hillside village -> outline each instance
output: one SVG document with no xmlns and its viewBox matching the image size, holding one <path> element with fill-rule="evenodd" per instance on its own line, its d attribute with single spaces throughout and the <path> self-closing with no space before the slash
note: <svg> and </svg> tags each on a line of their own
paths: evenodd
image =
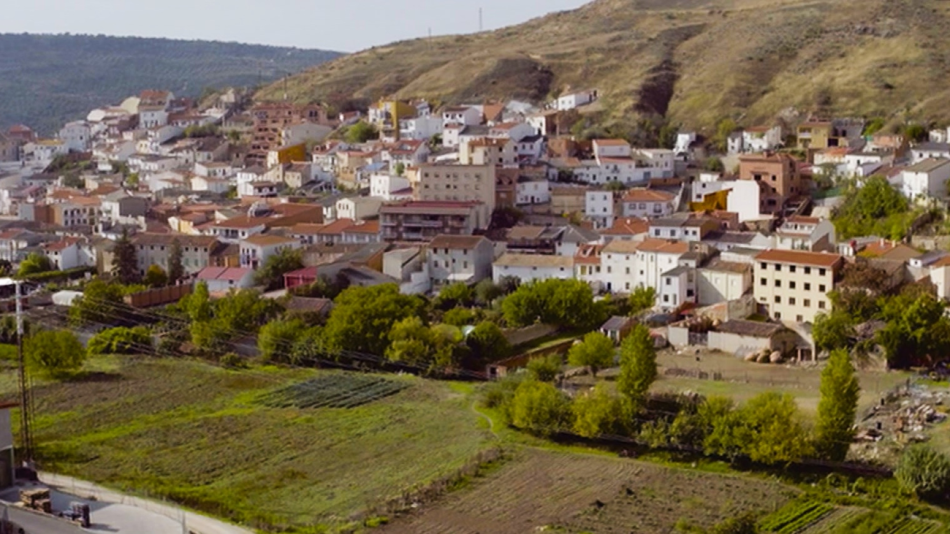
<svg viewBox="0 0 950 534">
<path fill-rule="evenodd" d="M 397 283 L 402 294 L 436 294 L 449 284 L 517 278 L 522 284 L 549 279 L 582 279 L 596 294 L 621 296 L 652 289 L 655 313 L 667 324 L 707 317 L 741 326 L 750 316 L 788 328 L 797 335 L 785 347 L 786 357 L 810 361 L 817 353 L 810 329 L 819 315 L 831 313 L 833 293 L 856 264 L 869 264 L 886 272 L 893 286 L 930 279 L 940 299 L 950 296 L 947 280 L 950 253 L 909 242 L 911 235 L 858 235 L 840 239 L 831 220 L 843 185 L 881 176 L 913 205 L 943 206 L 950 174 L 948 131 L 934 129 L 922 143 L 898 134 L 868 131 L 862 119 L 807 120 L 793 128 L 771 125 L 732 128 L 718 141 L 680 131 L 672 149 L 631 146 L 625 139 L 579 139 L 569 134 L 562 120 L 597 104 L 597 90 L 566 94 L 540 108 L 518 101 L 433 108 L 428 101 L 381 100 L 369 108 L 330 116 L 323 106 L 252 102 L 232 89 L 204 107 L 166 91 L 148 90 L 115 106 L 91 110 L 86 119 L 65 124 L 54 138 L 39 138 L 28 126 L 16 125 L 0 136 L 0 211 L 3 215 L 0 258 L 12 273 L 32 254 L 48 258 L 50 270 L 66 274 L 112 274 L 115 241 L 125 235 L 135 247 L 139 276 L 154 268 L 168 274 L 173 242 L 181 246 L 184 275 L 176 284 L 206 283 L 214 296 L 256 285 L 254 273 L 282 251 L 297 251 L 303 267 L 283 273 L 275 288 L 287 292 L 325 278 L 361 286 Z M 722 348 L 741 357 L 763 342 L 743 338 Z M 670 342 L 686 344 L 675 328 L 669 332 Z"/>
</svg>

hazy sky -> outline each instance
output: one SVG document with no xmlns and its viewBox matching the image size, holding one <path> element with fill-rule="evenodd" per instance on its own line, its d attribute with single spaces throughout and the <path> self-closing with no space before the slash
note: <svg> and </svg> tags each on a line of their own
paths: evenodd
<svg viewBox="0 0 950 534">
<path fill-rule="evenodd" d="M 216 40 L 328 49 L 350 52 L 398 40 L 426 36 L 430 27 L 434 35 L 478 31 L 478 7 L 483 8 L 484 29 L 489 30 L 517 23 L 551 12 L 579 7 L 589 0 L 380 0 L 166 0 L 152 1 L 130 0 L 28 0 L 17 2 L 15 9 L 4 9 L 0 21 L 0 33 L 77 33 Z"/>
</svg>

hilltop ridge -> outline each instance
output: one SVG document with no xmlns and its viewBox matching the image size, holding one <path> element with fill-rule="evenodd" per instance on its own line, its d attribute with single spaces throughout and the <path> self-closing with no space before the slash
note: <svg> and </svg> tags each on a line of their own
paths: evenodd
<svg viewBox="0 0 950 534">
<path fill-rule="evenodd" d="M 327 101 L 337 106 L 351 98 L 364 102 L 384 96 L 431 98 L 446 102 L 487 99 L 524 99 L 538 102 L 572 89 L 599 88 L 609 124 L 629 124 L 634 118 L 662 116 L 671 123 L 708 130 L 725 116 L 749 125 L 793 114 L 849 115 L 950 120 L 950 110 L 940 103 L 950 95 L 947 70 L 950 48 L 950 6 L 936 0 L 598 0 L 575 10 L 550 14 L 516 26 L 475 34 L 403 41 L 342 57 L 290 78 L 287 84 L 289 96 L 296 101 Z M 257 95 L 260 100 L 283 98 L 284 84 L 267 87 Z"/>
</svg>

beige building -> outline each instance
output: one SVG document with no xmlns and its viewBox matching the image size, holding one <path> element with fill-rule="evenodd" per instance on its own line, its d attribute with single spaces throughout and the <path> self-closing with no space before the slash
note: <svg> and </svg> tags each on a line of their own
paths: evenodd
<svg viewBox="0 0 950 534">
<path fill-rule="evenodd" d="M 144 274 L 151 265 L 157 265 L 167 272 L 170 267 L 169 262 L 173 241 L 178 240 L 182 253 L 182 264 L 186 273 L 191 274 L 196 273 L 210 265 L 210 256 L 217 244 L 217 238 L 210 236 L 202 236 L 148 233 L 140 233 L 131 237 L 131 241 L 136 248 L 137 263 L 141 274 Z"/>
<path fill-rule="evenodd" d="M 410 169 L 407 174 L 413 189 L 414 200 L 422 201 L 481 202 L 479 220 L 487 225 L 495 206 L 495 194 L 496 178 L 494 165 L 445 165 L 423 164 L 416 168 Z"/>
<path fill-rule="evenodd" d="M 844 264 L 844 258 L 837 254 L 781 250 L 768 250 L 757 255 L 754 267 L 754 295 L 757 302 L 767 308 L 772 319 L 784 321 L 807 322 L 811 323 L 819 313 L 831 313 L 831 303 L 827 294 L 834 289 L 837 277 Z"/>
<path fill-rule="evenodd" d="M 427 258 L 432 285 L 437 288 L 443 285 L 458 282 L 472 284 L 492 276 L 492 264 L 494 249 L 492 242 L 483 236 L 465 236 L 441 235 L 430 241 Z"/>
<path fill-rule="evenodd" d="M 704 267 L 698 269 L 697 283 L 698 305 L 705 306 L 739 299 L 751 289 L 752 283 L 752 265 L 748 264 L 728 262 L 719 260 L 714 260 Z"/>
</svg>

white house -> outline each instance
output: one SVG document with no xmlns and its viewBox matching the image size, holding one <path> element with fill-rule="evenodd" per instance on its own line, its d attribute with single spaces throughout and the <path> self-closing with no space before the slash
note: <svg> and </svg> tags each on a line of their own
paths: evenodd
<svg viewBox="0 0 950 534">
<path fill-rule="evenodd" d="M 213 267 L 209 266 L 201 270 L 197 275 L 197 280 L 205 282 L 208 288 L 208 291 L 212 293 L 216 292 L 221 293 L 229 291 L 232 289 L 243 289 L 253 287 L 254 270 L 249 268 L 231 267 Z"/>
<path fill-rule="evenodd" d="M 444 123 L 443 119 L 439 117 L 427 116 L 421 116 L 414 118 L 400 120 L 400 140 L 427 140 L 435 136 L 443 134 Z"/>
<path fill-rule="evenodd" d="M 574 170 L 575 179 L 592 184 L 604 184 L 617 181 L 625 184 L 638 183 L 645 183 L 654 178 L 673 178 L 675 157 L 673 150 L 657 149 L 638 149 L 634 151 L 626 141 L 613 139 L 598 139 L 593 141 L 594 160 L 583 160 Z"/>
<path fill-rule="evenodd" d="M 288 125 L 281 129 L 281 146 L 292 146 L 310 141 L 315 142 L 321 142 L 332 133 L 333 129 L 328 126 L 318 124 L 307 121 L 303 121 L 295 124 Z"/>
<path fill-rule="evenodd" d="M 596 91 L 581 91 L 560 96 L 554 103 L 554 107 L 560 111 L 567 111 L 593 102 L 596 98 Z"/>
<path fill-rule="evenodd" d="M 516 142 L 528 137 L 532 137 L 536 135 L 534 128 L 530 124 L 522 122 L 506 122 L 489 127 L 489 138 L 510 139 Z"/>
<path fill-rule="evenodd" d="M 950 144 L 946 143 L 938 143 L 928 142 L 915 145 L 911 150 L 913 164 L 919 163 L 927 159 L 950 159 Z"/>
<path fill-rule="evenodd" d="M 87 265 L 81 259 L 80 248 L 80 238 L 72 237 L 67 237 L 58 241 L 50 243 L 46 243 L 41 246 L 43 253 L 49 258 L 54 270 L 65 270 Z"/>
<path fill-rule="evenodd" d="M 574 275 L 574 258 L 554 255 L 505 253 L 493 263 L 493 279 L 497 284 L 503 277 L 510 276 L 518 278 L 523 283 L 528 283 L 536 280 L 559 279 L 572 279 Z"/>
<path fill-rule="evenodd" d="M 516 205 L 548 204 L 551 200 L 550 189 L 550 182 L 545 178 L 527 178 L 519 179 L 516 184 Z"/>
<path fill-rule="evenodd" d="M 194 191 L 209 191 L 214 193 L 223 194 L 227 193 L 232 184 L 232 183 L 229 179 L 216 177 L 195 175 L 191 179 L 191 189 Z"/>
<path fill-rule="evenodd" d="M 667 217 L 675 212 L 677 203 L 676 196 L 665 191 L 638 188 L 627 190 L 621 200 L 622 212 L 623 217 Z"/>
<path fill-rule="evenodd" d="M 754 127 L 735 132 L 728 138 L 728 152 L 731 154 L 750 153 L 758 153 L 776 149 L 783 145 L 782 130 L 780 126 L 775 126 L 771 127 Z"/>
<path fill-rule="evenodd" d="M 429 244 L 427 251 L 428 270 L 434 288 L 447 284 L 458 282 L 473 284 L 492 276 L 493 267 L 492 262 L 494 251 L 493 243 L 483 236 L 466 236 L 442 235 L 434 238 Z"/>
<path fill-rule="evenodd" d="M 689 249 L 689 245 L 684 242 L 648 238 L 641 241 L 612 240 L 604 247 L 601 253 L 602 274 L 605 287 L 610 292 L 629 293 L 640 287 L 652 287 L 658 291 L 662 274 L 679 266 L 679 260 Z"/>
<path fill-rule="evenodd" d="M 929 158 L 921 161 L 905 169 L 900 175 L 901 191 L 904 196 L 912 200 L 924 197 L 943 199 L 947 196 L 947 181 L 950 177 L 950 159 L 937 159 Z"/>
<path fill-rule="evenodd" d="M 585 218 L 593 223 L 596 229 L 612 227 L 615 217 L 620 216 L 620 209 L 613 192 L 602 189 L 592 189 L 585 192 Z"/>
<path fill-rule="evenodd" d="M 249 168 L 241 169 L 236 172 L 236 176 L 237 192 L 239 196 L 243 197 L 255 195 L 253 185 L 256 182 L 264 182 L 268 181 L 267 174 L 267 170 L 259 166 L 255 166 Z"/>
<path fill-rule="evenodd" d="M 58 136 L 60 140 L 64 143 L 68 151 L 84 152 L 88 151 L 91 145 L 92 135 L 90 126 L 84 121 L 75 121 L 65 124 L 60 130 Z"/>
<path fill-rule="evenodd" d="M 383 201 L 381 198 L 373 197 L 351 197 L 339 199 L 336 203 L 336 218 L 341 219 L 349 219 L 354 221 L 358 221 L 375 218 L 378 214 Z"/>
<path fill-rule="evenodd" d="M 405 177 L 386 174 L 375 174 L 370 177 L 370 196 L 380 199 L 386 202 L 397 200 L 410 199 L 412 196 L 412 190 L 410 181 Z"/>
<path fill-rule="evenodd" d="M 661 274 L 656 296 L 657 307 L 663 311 L 671 311 L 687 302 L 696 302 L 696 269 L 681 265 L 667 271 Z"/>
<path fill-rule="evenodd" d="M 271 257 L 286 249 L 296 249 L 302 246 L 299 240 L 295 238 L 275 235 L 252 235 L 239 242 L 240 258 L 240 262 L 242 267 L 253 269 L 258 269 Z"/>
<path fill-rule="evenodd" d="M 697 305 L 706 306 L 738 299 L 752 290 L 752 265 L 748 263 L 742 263 L 728 262 L 717 259 L 697 270 Z"/>
<path fill-rule="evenodd" d="M 451 106 L 444 109 L 442 114 L 443 128 L 453 125 L 476 125 L 480 124 L 482 117 L 482 113 L 477 107 L 471 106 Z"/>
<path fill-rule="evenodd" d="M 226 178 L 231 176 L 234 174 L 234 170 L 230 163 L 220 162 L 200 162 L 194 164 L 194 173 L 199 176 L 214 178 Z"/>
<path fill-rule="evenodd" d="M 834 225 L 828 219 L 800 216 L 795 215 L 786 219 L 776 232 L 776 248 L 787 250 L 802 250 L 816 252 L 824 251 L 831 252 L 836 251 L 836 235 Z"/>
</svg>

